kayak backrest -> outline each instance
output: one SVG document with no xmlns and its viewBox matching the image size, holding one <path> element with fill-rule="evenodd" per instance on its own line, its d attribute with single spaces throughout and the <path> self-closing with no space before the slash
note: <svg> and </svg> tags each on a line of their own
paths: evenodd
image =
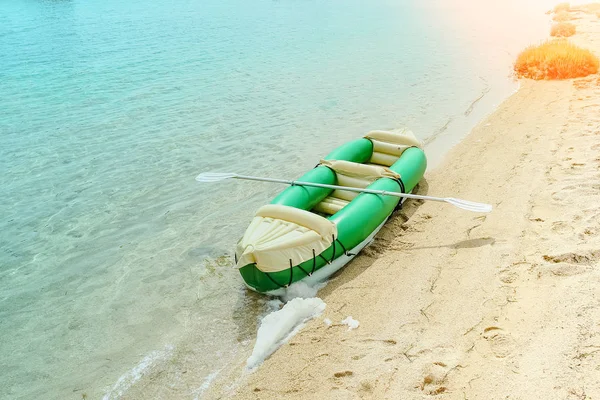
<svg viewBox="0 0 600 400">
<path fill-rule="evenodd" d="M 329 238 L 336 233 L 335 226 L 332 222 L 313 213 L 303 210 L 297 208 L 280 205 L 273 205 L 269 204 L 261 207 L 256 213 L 255 215 L 259 217 L 269 218 L 283 220 L 314 231 L 320 235 L 320 236 Z"/>
<path fill-rule="evenodd" d="M 331 246 L 335 237 L 337 237 L 337 226 L 333 222 L 314 213 L 289 206 L 269 204 L 260 208 L 236 248 L 237 266 L 241 268 L 249 264 L 255 264 L 258 269 L 264 272 L 277 272 L 311 259 L 320 254 Z"/>
<path fill-rule="evenodd" d="M 336 174 L 337 184 L 341 186 L 347 186 L 361 188 L 365 188 L 375 180 L 385 177 L 394 179 L 398 179 L 400 176 L 399 174 L 386 167 L 381 166 L 364 164 L 341 160 L 321 160 L 320 164 L 333 170 Z"/>
<path fill-rule="evenodd" d="M 336 175 L 337 185 L 356 188 L 365 188 L 377 180 L 382 178 L 399 179 L 400 175 L 386 167 L 375 165 L 370 165 L 339 160 L 322 160 L 321 165 L 325 166 L 334 171 Z M 334 190 L 334 191 L 314 207 L 313 211 L 325 214 L 332 215 L 339 211 L 343 208 L 360 193 L 344 190 Z"/>
<path fill-rule="evenodd" d="M 371 157 L 369 163 L 378 165 L 389 166 L 393 165 L 399 158 L 405 150 L 411 147 L 422 147 L 421 143 L 414 135 L 411 131 L 405 130 L 398 132 L 382 131 L 376 130 L 368 133 L 365 137 L 373 143 L 373 152 Z"/>
</svg>

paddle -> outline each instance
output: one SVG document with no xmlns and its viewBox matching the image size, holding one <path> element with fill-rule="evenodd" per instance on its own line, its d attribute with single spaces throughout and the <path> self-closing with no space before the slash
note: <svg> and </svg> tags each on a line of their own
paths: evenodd
<svg viewBox="0 0 600 400">
<path fill-rule="evenodd" d="M 367 193 L 382 195 L 386 195 L 424 200 L 429 200 L 449 203 L 456 207 L 469 211 L 487 213 L 491 212 L 492 206 L 488 204 L 478 203 L 449 197 L 445 198 L 426 196 L 379 190 L 375 190 L 341 186 L 325 184 L 268 178 L 256 177 L 235 174 L 233 173 L 218 173 L 206 172 L 200 174 L 196 177 L 196 181 L 204 183 L 216 182 L 232 178 L 238 179 L 259 181 L 281 183 L 291 185 L 319 187 L 323 188 L 344 190 L 356 192 Z"/>
</svg>

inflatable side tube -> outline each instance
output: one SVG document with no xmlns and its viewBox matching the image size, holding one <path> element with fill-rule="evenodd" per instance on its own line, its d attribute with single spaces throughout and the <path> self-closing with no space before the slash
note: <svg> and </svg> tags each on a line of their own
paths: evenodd
<svg viewBox="0 0 600 400">
<path fill-rule="evenodd" d="M 361 138 L 347 143 L 335 149 L 324 158 L 326 160 L 339 160 L 352 161 L 358 163 L 364 163 L 368 162 L 373 152 L 373 145 L 371 141 L 365 138 Z"/>
<path fill-rule="evenodd" d="M 306 210 L 310 210 L 328 196 L 332 191 L 331 189 L 303 186 L 290 186 L 284 190 L 276 197 L 270 203 L 284 205 Z M 373 149 L 372 143 L 367 139 L 362 138 L 345 144 L 332 151 L 325 159 L 334 159 L 350 161 L 361 163 L 366 162 L 371 156 Z M 337 185 L 335 173 L 325 166 L 318 166 L 296 180 L 300 181 L 326 184 Z"/>
<path fill-rule="evenodd" d="M 322 188 L 307 186 L 289 186 L 271 201 L 271 204 L 276 204 L 294 207 L 305 210 L 310 210 L 331 193 L 331 189 Z M 318 166 L 296 180 L 300 181 L 327 184 L 335 185 L 336 181 L 336 175 L 332 170 L 324 166 Z"/>
<path fill-rule="evenodd" d="M 425 154 L 421 148 L 413 147 L 405 150 L 399 160 L 389 168 L 395 172 L 399 173 L 404 184 L 406 193 L 410 193 L 423 177 L 427 166 L 427 162 Z"/>
</svg>

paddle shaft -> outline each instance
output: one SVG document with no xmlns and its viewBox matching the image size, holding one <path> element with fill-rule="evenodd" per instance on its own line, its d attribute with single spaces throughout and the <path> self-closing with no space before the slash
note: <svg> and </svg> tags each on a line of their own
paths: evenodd
<svg viewBox="0 0 600 400">
<path fill-rule="evenodd" d="M 308 186 L 338 190 L 343 190 L 362 193 L 367 193 L 381 195 L 387 195 L 414 199 L 427 200 L 446 202 L 447 198 L 442 198 L 426 196 L 396 192 L 392 192 L 381 190 L 377 190 L 349 187 L 325 184 L 318 183 L 297 181 L 271 178 L 255 177 L 236 174 L 233 178 L 247 180 L 261 181 L 301 186 Z"/>
</svg>

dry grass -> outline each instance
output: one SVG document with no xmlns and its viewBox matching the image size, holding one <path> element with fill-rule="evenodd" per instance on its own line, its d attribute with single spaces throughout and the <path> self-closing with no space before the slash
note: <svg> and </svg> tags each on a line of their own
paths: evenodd
<svg viewBox="0 0 600 400">
<path fill-rule="evenodd" d="M 567 22 L 561 22 L 554 24 L 551 28 L 551 30 L 550 35 L 556 37 L 568 37 L 573 35 L 576 33 L 576 29 L 575 25 Z"/>
<path fill-rule="evenodd" d="M 566 2 L 558 4 L 554 7 L 553 12 L 556 13 L 563 11 L 570 11 L 570 3 Z"/>
<path fill-rule="evenodd" d="M 569 21 L 573 19 L 575 19 L 566 11 L 559 11 L 561 12 L 557 12 L 552 19 L 557 22 L 562 22 Z"/>
<path fill-rule="evenodd" d="M 518 56 L 514 66 L 514 69 L 518 77 L 522 77 L 539 80 L 548 79 L 566 79 L 586 76 L 598 72 L 599 62 L 598 58 L 589 51 L 576 46 L 565 40 L 552 40 L 544 43 L 538 46 L 531 46 L 526 49 Z"/>
</svg>

